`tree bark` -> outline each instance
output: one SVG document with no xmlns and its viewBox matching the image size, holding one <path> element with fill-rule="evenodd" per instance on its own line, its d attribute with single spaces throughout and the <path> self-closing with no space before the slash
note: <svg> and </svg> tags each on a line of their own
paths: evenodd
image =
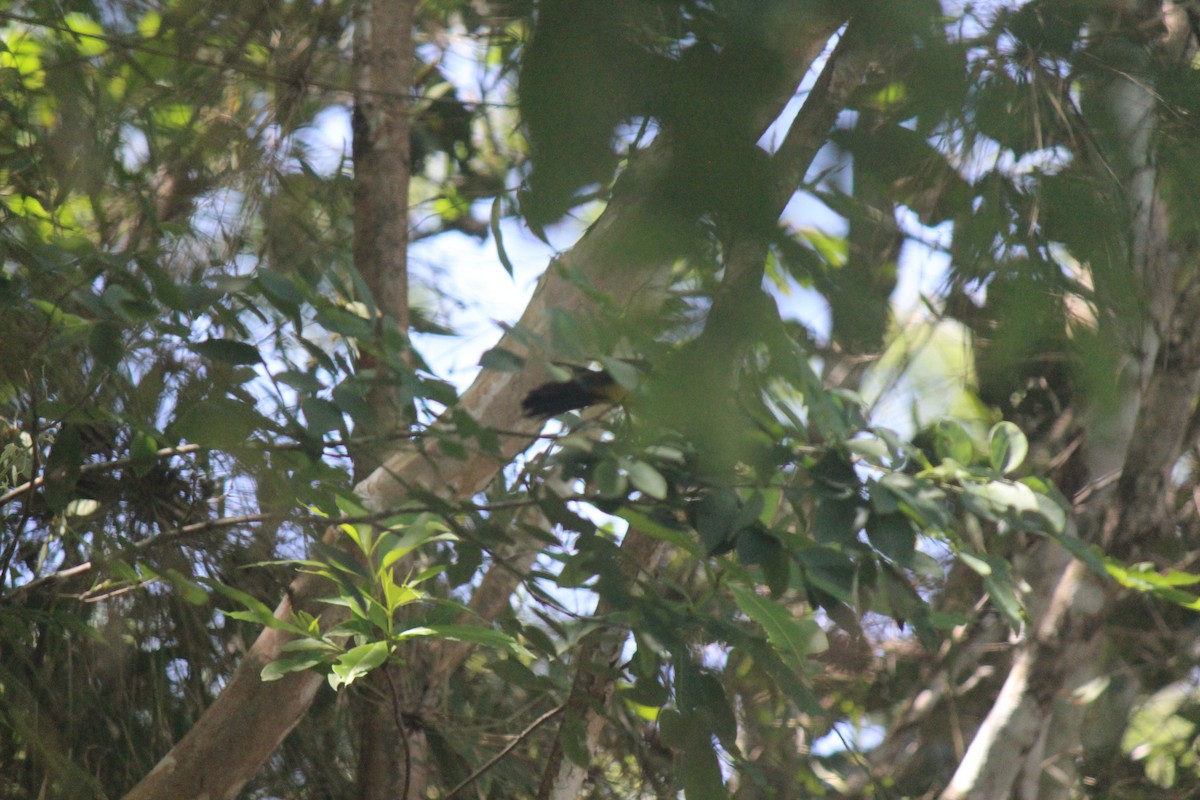
<svg viewBox="0 0 1200 800">
<path fill-rule="evenodd" d="M 413 32 L 418 0 L 358 0 L 354 14 L 354 108 L 353 112 L 354 218 L 353 261 L 369 293 L 375 324 L 374 341 L 358 355 L 356 369 L 376 371 L 366 400 L 376 418 L 369 427 L 373 432 L 392 433 L 407 425 L 412 415 L 396 389 L 395 377 L 379 354 L 389 348 L 404 349 L 399 355 L 408 364 L 407 339 L 409 324 L 407 254 L 409 234 L 410 126 L 413 103 L 414 47 Z M 364 476 L 377 467 L 392 440 L 384 434 L 376 443 L 357 448 L 353 453 L 356 476 Z"/>
<path fill-rule="evenodd" d="M 215 702 L 177 745 L 125 796 L 126 800 L 160 800 L 168 798 L 204 800 L 235 797 L 302 717 L 325 678 L 317 672 L 294 672 L 275 682 L 263 682 L 260 677 L 261 669 L 282 655 L 282 646 L 292 638 L 288 633 L 267 628 L 259 636 Z M 289 619 L 296 608 L 324 614 L 323 622 L 332 626 L 345 616 L 343 612 L 316 601 L 332 588 L 325 582 L 308 575 L 298 577 L 274 613 L 278 619 Z"/>
<path fill-rule="evenodd" d="M 354 228 L 353 263 L 368 291 L 376 314 L 374 342 L 358 356 L 357 371 L 375 371 L 366 400 L 374 418 L 371 431 L 391 435 L 407 427 L 412 416 L 396 389 L 397 381 L 381 352 L 406 340 L 409 325 L 407 260 L 410 165 L 410 122 L 412 102 L 416 0 L 359 0 L 354 9 Z M 409 706 L 394 678 L 395 667 L 390 664 L 372 672 L 355 692 L 359 736 L 358 791 L 363 800 L 402 800 L 424 796 L 424 771 L 412 767 L 428 763 L 424 737 L 407 727 L 402 710 Z M 352 451 L 355 475 L 366 475 L 377 466 L 391 436 L 385 435 Z"/>
</svg>

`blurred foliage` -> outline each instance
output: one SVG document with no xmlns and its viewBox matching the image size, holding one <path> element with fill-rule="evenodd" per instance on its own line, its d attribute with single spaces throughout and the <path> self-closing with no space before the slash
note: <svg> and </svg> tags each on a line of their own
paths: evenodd
<svg viewBox="0 0 1200 800">
<path fill-rule="evenodd" d="M 877 239 L 777 222 L 764 203 L 773 167 L 750 136 L 752 113 L 780 90 L 779 21 L 800 12 L 825 21 L 841 5 L 723 2 L 476 2 L 422 3 L 412 131 L 414 235 L 493 234 L 518 211 L 537 234 L 586 200 L 606 200 L 621 171 L 657 136 L 673 145 L 658 234 L 680 250 L 668 299 L 649 318 L 552 319 L 553 342 L 535 342 L 547 361 L 600 364 L 631 393 L 626 408 L 595 422 L 568 415 L 564 429 L 467 507 L 422 497 L 423 509 L 374 520 L 353 505 L 347 444 L 376 430 L 355 353 L 369 351 L 424 420 L 449 407 L 455 431 L 419 425 L 391 436 L 456 452 L 496 448 L 497 435 L 455 411 L 455 392 L 402 336 L 376 338 L 351 256 L 351 166 L 318 151 L 319 132 L 347 106 L 349 4 L 173 2 L 11 4 L 0 13 L 0 751 L 0 796 L 117 797 L 148 771 L 209 704 L 261 624 L 284 625 L 302 637 L 263 677 L 317 667 L 343 688 L 424 636 L 484 644 L 449 680 L 447 706 L 425 724 L 442 788 L 451 787 L 567 694 L 580 639 L 599 625 L 632 630 L 602 746 L 609 758 L 587 797 L 791 797 L 935 790 L 954 766 L 953 733 L 927 720 L 914 725 L 921 758 L 865 771 L 862 754 L 837 742 L 844 733 L 899 730 L 899 710 L 958 655 L 964 631 L 1025 626 L 1030 543 L 1057 540 L 1131 592 L 1115 616 L 1109 680 L 1088 697 L 1097 715 L 1135 697 L 1112 737 L 1087 741 L 1081 759 L 1094 797 L 1181 797 L 1196 790 L 1194 648 L 1194 519 L 1139 564 L 1125 564 L 1066 536 L 1067 519 L 1082 482 L 1074 458 L 1083 412 L 1118 402 L 1113 378 L 1125 365 L 1124 322 L 1145 310 L 1130 270 L 1128 210 L 1078 88 L 1122 65 L 1131 42 L 1093 34 L 1085 3 L 1057 0 L 1015 4 L 983 20 L 923 2 L 854 3 L 883 53 L 799 193 L 854 226 L 906 216 Z M 345 692 L 325 692 L 247 795 L 354 797 L 355 742 Z M 1196 68 L 1186 61 L 1150 65 L 1161 91 L 1160 166 L 1177 242 L 1194 257 Z M 495 620 L 456 622 L 469 592 L 514 543 L 535 541 L 540 555 L 509 608 Z M 331 577 L 352 616 L 332 633 L 306 618 L 275 622 L 269 609 L 297 568 Z M 939 295 L 922 298 L 944 321 L 886 315 L 903 263 L 892 233 L 948 263 Z M 479 780 L 480 797 L 532 796 L 552 731 L 546 726 Z M 748 232 L 768 242 L 763 282 L 728 299 L 719 292 L 727 253 Z M 860 294 L 872 324 L 822 327 L 792 313 L 797 288 L 816 290 L 844 320 Z M 668 545 L 630 579 L 617 546 L 627 526 Z M 341 517 L 358 559 L 319 542 L 326 518 Z M 453 333 L 435 303 L 413 315 L 417 332 Z M 887 354 L 854 380 L 834 381 L 840 362 Z M 881 424 L 863 397 L 914 408 Z M 424 556 L 420 573 L 395 577 L 390 567 L 414 549 Z M 579 615 L 572 597 L 603 597 L 605 617 Z M 452 64 L 467 48 L 480 77 L 473 87 Z M 1199 457 L 1189 453 L 1178 495 L 1195 486 Z M 957 699 L 970 718 L 993 684 Z M 520 369 L 512 354 L 492 350 L 485 367 Z M 567 730 L 567 758 L 586 756 Z"/>
</svg>

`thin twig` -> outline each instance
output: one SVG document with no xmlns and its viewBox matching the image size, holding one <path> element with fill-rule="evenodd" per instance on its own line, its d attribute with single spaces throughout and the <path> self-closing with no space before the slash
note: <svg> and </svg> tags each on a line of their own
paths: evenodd
<svg viewBox="0 0 1200 800">
<path fill-rule="evenodd" d="M 345 438 L 322 440 L 321 450 L 328 450 L 384 441 L 415 440 L 425 435 L 425 431 L 404 431 L 385 435 L 357 436 Z M 85 473 L 114 470 L 134 463 L 141 460 L 129 456 L 102 462 L 93 462 L 81 465 L 80 472 Z M 162 448 L 156 451 L 152 458 L 156 459 L 188 454 L 205 450 L 203 446 L 195 444 L 186 444 L 175 447 Z M 0 495 L 0 505 L 43 484 L 46 477 L 41 475 Z M 267 450 L 306 450 L 308 443 L 295 442 L 293 443 L 272 443 Z"/>
<path fill-rule="evenodd" d="M 75 37 L 102 41 L 113 47 L 217 70 L 228 70 L 265 81 L 290 82 L 292 75 L 256 67 L 243 61 L 236 62 L 231 59 L 214 60 L 136 43 L 125 37 L 81 31 L 43 19 L 5 11 L 0 13 L 0 19 L 11 21 L 71 35 Z M 420 101 L 438 104 L 455 102 L 474 108 L 512 109 L 515 104 L 495 101 L 454 100 L 442 97 L 429 97 L 412 94 L 405 96 L 383 90 L 359 90 L 374 96 L 407 99 L 411 104 Z M 331 91 L 349 93 L 355 88 L 335 82 L 306 75 L 304 85 Z"/>
<path fill-rule="evenodd" d="M 80 473 L 84 473 L 113 470 L 134 463 L 135 459 L 130 456 L 109 461 L 84 464 L 80 468 Z M 12 489 L 0 496 L 0 505 L 22 494 L 40 486 L 45 482 L 44 474 Z M 155 452 L 154 458 L 161 458 L 192 453 L 202 449 L 199 445 L 190 444 L 177 447 L 161 449 Z"/>
<path fill-rule="evenodd" d="M 448 514 L 474 512 L 491 512 L 523 508 L 538 505 L 536 498 L 524 498 L 484 504 L 459 504 L 448 507 L 420 506 L 356 516 L 329 517 L 313 514 L 292 514 L 264 513 L 233 516 L 203 521 L 168 530 L 133 544 L 128 550 L 135 552 L 145 551 L 163 544 L 172 543 L 206 532 L 249 524 L 276 522 L 318 523 L 323 525 L 352 524 L 378 524 L 402 514 Z M 90 571 L 96 566 L 92 560 L 81 564 L 41 576 L 15 588 L 0 599 L 10 601 L 43 586 Z M 585 495 L 575 495 L 561 498 L 565 502 L 596 502 L 596 497 Z M 633 505 L 644 501 L 628 500 Z"/>
<path fill-rule="evenodd" d="M 443 800 L 449 800 L 493 767 L 539 727 L 563 711 L 566 705 L 559 705 L 537 718 L 498 753 L 475 770 L 466 778 L 452 789 L 444 796 Z"/>
<path fill-rule="evenodd" d="M 400 703 L 399 692 L 390 671 L 390 664 L 386 663 L 382 666 L 383 673 L 390 690 L 393 715 L 395 724 L 401 739 L 404 751 L 404 782 L 402 791 L 400 795 L 401 800 L 408 800 L 411 780 L 411 769 L 412 765 L 410 744 L 406 725 L 404 721 Z"/>
</svg>

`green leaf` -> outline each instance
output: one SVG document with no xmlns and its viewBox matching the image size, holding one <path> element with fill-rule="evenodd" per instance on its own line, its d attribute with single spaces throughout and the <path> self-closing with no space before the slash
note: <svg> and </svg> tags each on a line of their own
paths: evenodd
<svg viewBox="0 0 1200 800">
<path fill-rule="evenodd" d="M 951 459 L 960 464 L 966 465 L 971 464 L 974 459 L 974 445 L 970 436 L 964 428 L 957 422 L 949 420 L 943 420 L 937 423 L 934 433 L 935 451 L 941 460 Z"/>
<path fill-rule="evenodd" d="M 781 597 L 791 584 L 792 576 L 791 559 L 784 557 L 778 557 L 769 560 L 762 564 L 763 580 L 773 598 Z"/>
<path fill-rule="evenodd" d="M 135 474 L 139 477 L 144 477 L 153 469 L 157 461 L 158 443 L 154 436 L 147 434 L 136 434 L 131 438 L 130 447 L 130 455 L 133 465 Z"/>
<path fill-rule="evenodd" d="M 305 302 L 305 296 L 298 288 L 291 277 L 271 269 L 260 269 L 255 272 L 254 277 L 266 298 L 280 310 L 287 315 L 294 318 L 299 315 L 300 306 Z"/>
<path fill-rule="evenodd" d="M 348 685 L 383 664 L 390 655 L 390 644 L 385 641 L 375 641 L 355 647 L 340 656 L 333 665 L 328 679 L 331 687 L 336 690 L 342 686 Z"/>
<path fill-rule="evenodd" d="M 372 595 L 363 595 L 363 601 L 366 605 L 367 619 L 378 633 L 376 635 L 384 636 L 390 634 L 394 618 L 379 599 Z"/>
<path fill-rule="evenodd" d="M 700 673 L 695 683 L 695 687 L 699 703 L 696 712 L 697 721 L 713 731 L 722 745 L 727 751 L 736 755 L 739 751 L 736 739 L 737 729 L 736 717 L 729 699 L 722 684 L 714 675 L 706 671 Z"/>
<path fill-rule="evenodd" d="M 881 439 L 873 437 L 854 438 L 847 442 L 846 446 L 849 451 L 862 457 L 873 465 L 880 465 L 891 456 L 891 448 Z"/>
<path fill-rule="evenodd" d="M 214 449 L 234 449 L 245 445 L 258 429 L 266 426 L 266 421 L 255 411 L 253 403 L 224 398 L 214 398 L 200 401 L 182 410 L 170 427 L 170 432 L 177 438 Z"/>
<path fill-rule="evenodd" d="M 1139 592 L 1148 593 L 1172 603 L 1195 610 L 1200 610 L 1200 599 L 1191 593 L 1182 591 L 1179 586 L 1190 586 L 1200 583 L 1200 576 L 1177 570 L 1171 570 L 1160 573 L 1154 565 L 1149 563 L 1141 563 L 1127 566 L 1113 558 L 1106 558 L 1105 563 L 1105 571 L 1121 585 Z"/>
<path fill-rule="evenodd" d="M 224 338 L 211 338 L 206 341 L 190 345 L 190 349 L 206 359 L 234 365 L 256 365 L 261 363 L 262 359 L 258 349 L 246 343 Z"/>
<path fill-rule="evenodd" d="M 327 658 L 323 655 L 309 652 L 289 656 L 281 657 L 267 664 L 261 671 L 260 676 L 262 681 L 267 682 L 273 681 L 283 678 L 286 674 L 311 669 L 327 662 Z"/>
<path fill-rule="evenodd" d="M 524 368 L 525 360 L 516 354 L 502 347 L 493 347 L 483 353 L 480 359 L 480 366 L 486 369 L 501 372 L 517 372 Z"/>
<path fill-rule="evenodd" d="M 590 767 L 591 754 L 587 741 L 587 731 L 582 719 L 576 715 L 568 715 L 564 719 L 559 732 L 559 740 L 562 746 L 564 755 L 573 763 L 580 767 L 586 768 Z"/>
<path fill-rule="evenodd" d="M 820 543 L 831 543 L 846 544 L 853 541 L 857 532 L 856 525 L 859 507 L 857 499 L 825 496 L 819 499 L 812 521 L 813 538 Z"/>
<path fill-rule="evenodd" d="M 782 547 L 778 539 L 768 533 L 762 525 L 756 521 L 753 525 L 742 529 L 736 536 L 735 549 L 739 559 L 743 564 L 763 566 L 773 562 L 786 561 L 781 555 Z"/>
<path fill-rule="evenodd" d="M 1030 515 L 1040 517 L 1041 505 L 1035 492 L 1025 484 L 998 480 L 982 484 L 964 483 L 964 502 L 971 511 L 990 519 L 1002 519 L 1010 516 L 1014 518 Z"/>
<path fill-rule="evenodd" d="M 366 567 L 361 560 L 340 547 L 334 546 L 319 541 L 312 544 L 311 552 L 319 565 L 328 568 L 331 575 L 347 575 L 362 581 L 370 580 L 371 576 Z M 338 527 L 344 531 L 358 531 L 360 527 L 369 534 L 369 526 L 352 526 L 344 524 Z M 357 540 L 357 533 L 350 538 Z"/>
<path fill-rule="evenodd" d="M 677 749 L 682 745 L 686 734 L 683 723 L 683 717 L 677 710 L 668 708 L 663 710 L 659 715 L 657 720 L 660 734 L 663 744 L 670 748 Z"/>
<path fill-rule="evenodd" d="M 340 409 L 329 401 L 322 398 L 309 396 L 304 398 L 301 402 L 309 435 L 317 439 L 330 432 L 337 432 L 344 430 L 345 422 Z"/>
<path fill-rule="evenodd" d="M 414 589 L 409 585 L 397 583 L 388 577 L 383 584 L 387 611 L 390 616 L 399 608 L 424 599 L 427 595 L 423 592 Z"/>
<path fill-rule="evenodd" d="M 913 477 L 902 473 L 889 473 L 879 479 L 879 485 L 884 487 L 896 497 L 900 504 L 900 509 L 922 529 L 943 529 L 950 525 L 950 520 L 945 508 L 945 492 L 939 488 L 930 486 L 919 481 Z"/>
<path fill-rule="evenodd" d="M 844 552 L 820 545 L 802 548 L 796 554 L 797 563 L 802 567 L 806 583 L 844 602 L 852 602 L 856 579 L 856 565 Z"/>
<path fill-rule="evenodd" d="M 984 585 L 994 605 L 1014 628 L 1019 628 L 1024 621 L 1025 612 L 1017 594 L 1016 587 L 1007 562 L 1000 558 L 989 556 L 987 560 L 991 569 L 990 573 L 983 576 Z"/>
<path fill-rule="evenodd" d="M 91 499 L 77 499 L 69 501 L 62 513 L 68 517 L 84 517 L 89 516 L 99 510 L 101 505 L 98 501 Z"/>
<path fill-rule="evenodd" d="M 308 652 L 317 651 L 325 653 L 340 653 L 342 649 L 326 641 L 312 638 L 299 638 L 287 642 L 280 647 L 281 652 Z"/>
<path fill-rule="evenodd" d="M 490 230 L 495 242 L 498 259 L 511 279 L 514 275 L 514 267 L 505 249 L 501 227 L 502 211 L 502 195 L 497 195 L 492 204 L 490 215 Z"/>
<path fill-rule="evenodd" d="M 203 581 L 215 591 L 233 600 L 243 606 L 248 611 L 222 612 L 232 618 L 255 623 L 274 629 L 292 632 L 302 636 L 306 634 L 305 630 L 292 622 L 277 618 L 271 608 L 248 593 L 216 581 L 208 580 Z"/>
<path fill-rule="evenodd" d="M 739 509 L 739 499 L 735 492 L 727 488 L 716 488 L 706 494 L 690 507 L 690 515 L 706 552 L 710 555 L 728 550 L 732 533 L 731 529 Z"/>
<path fill-rule="evenodd" d="M 791 700 L 802 713 L 819 716 L 825 713 L 821 703 L 801 679 L 798 672 L 787 664 L 779 655 L 779 651 L 766 642 L 750 641 L 743 645 L 752 656 L 756 664 L 761 665 L 765 673 L 771 677 L 779 688 L 789 696 Z"/>
<path fill-rule="evenodd" d="M 197 606 L 207 605 L 210 599 L 210 594 L 197 582 L 175 569 L 167 569 L 162 576 L 185 602 Z"/>
<path fill-rule="evenodd" d="M 350 310 L 337 307 L 326 307 L 319 310 L 316 318 L 317 322 L 331 332 L 350 338 L 358 338 L 369 339 L 373 331 L 372 321 Z"/>
<path fill-rule="evenodd" d="M 724 787 L 718 758 L 714 746 L 709 738 L 701 735 L 693 730 L 686 736 L 681 755 L 681 765 L 682 781 L 686 800 L 723 800 L 729 796 Z"/>
<path fill-rule="evenodd" d="M 57 433 L 46 463 L 44 474 L 43 496 L 50 509 L 54 511 L 61 511 L 69 504 L 81 474 L 83 447 L 81 433 L 77 426 L 69 424 L 63 426 Z"/>
<path fill-rule="evenodd" d="M 975 572 L 983 577 L 991 574 L 992 569 L 989 563 L 983 559 L 966 552 L 961 551 L 957 554 L 959 559 Z"/>
<path fill-rule="evenodd" d="M 654 676 L 641 678 L 632 686 L 623 688 L 620 693 L 623 698 L 644 707 L 659 709 L 669 700 L 669 693 L 666 687 Z"/>
<path fill-rule="evenodd" d="M 109 47 L 102 25 L 83 14 L 78 12 L 72 12 L 64 15 L 62 20 L 73 35 L 66 37 L 73 42 L 80 54 L 86 57 L 92 57 L 105 53 Z"/>
<path fill-rule="evenodd" d="M 192 105 L 181 103 L 167 103 L 154 106 L 151 111 L 151 117 L 158 126 L 168 129 L 177 130 L 184 128 L 194 119 L 196 112 Z"/>
<path fill-rule="evenodd" d="M 529 691 L 540 692 L 554 691 L 555 683 L 544 676 L 536 674 L 526 666 L 519 659 L 511 658 L 505 658 L 489 663 L 488 668 L 494 674 L 506 683 Z"/>
<path fill-rule="evenodd" d="M 626 475 L 622 474 L 616 461 L 610 458 L 598 462 L 592 474 L 596 485 L 596 490 L 600 496 L 607 498 L 616 498 L 625 496 L 628 483 Z"/>
<path fill-rule="evenodd" d="M 790 611 L 770 599 L 742 587 L 731 586 L 730 590 L 739 609 L 762 627 L 769 641 L 776 649 L 783 661 L 798 672 L 804 668 L 808 656 L 825 651 L 829 645 L 824 632 L 816 622 L 810 619 L 797 620 Z"/>
<path fill-rule="evenodd" d="M 470 625 L 456 624 L 436 624 L 426 626 L 414 627 L 396 634 L 397 641 L 410 638 L 427 637 L 439 638 L 469 643 L 504 650 L 510 653 L 533 657 L 517 641 L 507 634 L 493 629 Z"/>
<path fill-rule="evenodd" d="M 392 530 L 379 539 L 379 546 L 384 554 L 380 562 L 380 572 L 390 569 L 396 562 L 416 549 L 429 543 L 443 541 L 457 541 L 458 537 L 443 530 L 440 523 L 435 524 L 427 515 L 421 515 L 418 519 L 403 529 L 403 534 L 397 537 Z"/>
<path fill-rule="evenodd" d="M 1003 474 L 1007 474 L 1018 468 L 1024 461 L 1028 452 L 1028 442 L 1023 432 L 1013 422 L 1003 421 L 996 424 L 989 434 L 989 457 L 992 468 Z"/>
<path fill-rule="evenodd" d="M 893 561 L 902 566 L 909 564 L 915 551 L 917 534 L 911 522 L 905 515 L 898 513 L 880 514 L 872 512 L 866 524 L 867 537 L 875 548 Z"/>
<path fill-rule="evenodd" d="M 454 222 L 470 214 L 470 202 L 457 191 L 453 184 L 443 184 L 447 187 L 444 195 L 434 200 L 432 205 L 435 212 L 446 222 Z"/>
<path fill-rule="evenodd" d="M 633 509 L 622 508 L 614 512 L 617 516 L 627 521 L 630 526 L 651 537 L 665 541 L 689 551 L 694 551 L 694 542 L 692 537 L 684 530 L 674 527 Z"/>
<path fill-rule="evenodd" d="M 322 390 L 325 386 L 316 376 L 310 373 L 293 370 L 284 370 L 274 375 L 274 380 L 305 393 L 314 394 Z"/>
<path fill-rule="evenodd" d="M 605 371 L 622 387 L 628 390 L 636 389 L 641 377 L 638 369 L 628 362 L 620 359 L 602 355 L 599 360 Z"/>
<path fill-rule="evenodd" d="M 82 328 L 93 323 L 81 317 L 64 311 L 55 304 L 35 298 L 28 302 L 48 315 L 50 324 L 66 329 Z"/>
<path fill-rule="evenodd" d="M 1061 535 L 1066 528 L 1068 508 L 1053 497 L 1039 491 L 1036 485 L 1042 483 L 1036 478 L 1026 478 L 1019 481 L 1021 485 L 1029 486 L 1035 493 L 1037 510 L 1022 515 L 1022 521 L 1026 523 L 1026 527 L 1036 532 L 1052 535 Z"/>
<path fill-rule="evenodd" d="M 88 337 L 89 345 L 98 365 L 107 369 L 115 369 L 125 354 L 125 348 L 122 329 L 115 323 L 108 321 L 100 321 L 93 326 Z"/>
<path fill-rule="evenodd" d="M 626 470 L 629 480 L 633 487 L 649 497 L 658 500 L 666 499 L 668 492 L 668 483 L 661 473 L 649 464 L 642 461 L 632 461 L 627 465 Z"/>
<path fill-rule="evenodd" d="M 878 572 L 875 592 L 873 597 L 872 610 L 889 616 L 898 621 L 917 621 L 922 619 L 928 623 L 928 604 L 923 600 L 900 570 L 885 564 Z"/>
</svg>

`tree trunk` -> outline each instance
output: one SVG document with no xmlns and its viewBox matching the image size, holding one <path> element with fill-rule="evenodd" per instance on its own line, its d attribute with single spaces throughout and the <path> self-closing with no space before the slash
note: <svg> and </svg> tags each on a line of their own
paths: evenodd
<svg viewBox="0 0 1200 800">
<path fill-rule="evenodd" d="M 1116 557 L 1136 560 L 1139 546 L 1172 524 L 1174 504 L 1170 475 L 1184 447 L 1192 415 L 1190 401 L 1200 388 L 1200 341 L 1194 331 L 1200 324 L 1200 304 L 1194 277 L 1181 287 L 1176 276 L 1178 259 L 1167 238 L 1167 208 L 1158 183 L 1154 147 L 1157 108 L 1151 59 L 1162 53 L 1163 9 L 1159 2 L 1112 3 L 1107 10 L 1118 23 L 1107 27 L 1097 18 L 1093 37 L 1119 51 L 1120 61 L 1090 88 L 1085 106 L 1103 159 L 1128 199 L 1128 274 L 1141 302 L 1133 314 L 1115 321 L 1122 329 L 1113 340 L 1128 342 L 1130 371 L 1123 379 L 1115 411 L 1094 411 L 1087 428 L 1108 433 L 1084 444 L 1089 479 L 1097 485 L 1116 470 L 1121 476 L 1114 489 L 1095 491 L 1076 513 L 1072 532 Z M 1016 789 L 1024 800 L 1047 796 L 1065 796 L 1070 780 L 1043 774 L 1047 764 L 1069 763 L 1078 747 L 1082 718 L 1065 694 L 1087 680 L 1104 647 L 1104 623 L 1114 597 L 1113 588 L 1078 560 L 1069 562 L 1047 591 L 1051 599 L 1020 647 L 1002 689 L 942 798 L 1009 798 Z M 1122 287 L 1109 287 L 1118 296 Z M 1158 358 L 1165 349 L 1171 358 Z"/>
<path fill-rule="evenodd" d="M 366 399 L 375 419 L 368 429 L 379 436 L 375 442 L 353 448 L 355 475 L 367 475 L 378 466 L 384 448 L 390 447 L 390 435 L 408 426 L 412 415 L 396 391 L 397 382 L 382 353 L 406 340 L 409 324 L 407 265 L 411 95 L 415 69 L 413 32 L 417 0 L 361 0 L 355 5 L 354 30 L 354 264 L 369 292 L 377 315 L 374 340 L 370 349 L 360 352 L 356 369 L 376 372 Z M 365 800 L 424 797 L 425 770 L 412 767 L 428 763 L 424 737 L 406 728 L 403 710 L 409 705 L 394 677 L 395 665 L 387 665 L 368 675 L 356 693 L 359 730 L 358 795 Z M 362 426 L 356 426 L 356 435 L 363 436 Z"/>
<path fill-rule="evenodd" d="M 413 33 L 417 0 L 360 0 L 355 4 L 353 65 L 355 89 L 353 117 L 354 199 L 353 263 L 369 293 L 375 322 L 375 337 L 369 348 L 360 352 L 356 369 L 376 371 L 366 402 L 376 418 L 368 428 L 373 433 L 394 433 L 411 422 L 411 413 L 396 391 L 394 378 L 382 353 L 392 348 L 404 350 L 398 354 L 405 363 L 412 363 L 406 351 L 409 323 L 407 263 L 410 162 L 410 119 L 413 107 L 414 44 Z M 384 434 L 371 444 L 357 446 L 352 453 L 356 476 L 365 476 L 378 466 L 393 440 Z"/>
</svg>

